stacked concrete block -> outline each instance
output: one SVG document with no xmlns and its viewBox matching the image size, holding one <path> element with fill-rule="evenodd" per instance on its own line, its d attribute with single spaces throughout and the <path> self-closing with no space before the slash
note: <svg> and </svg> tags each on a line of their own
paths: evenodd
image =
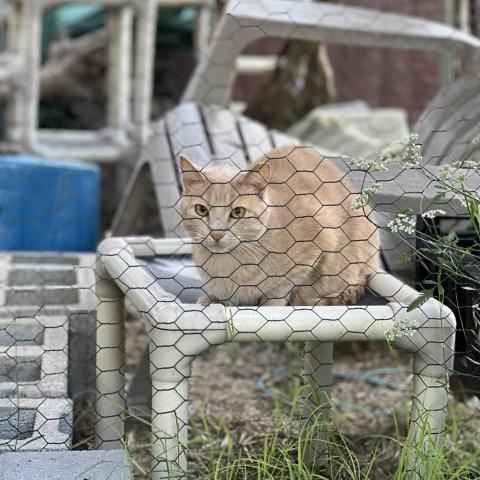
<svg viewBox="0 0 480 480">
<path fill-rule="evenodd" d="M 72 402 L 68 399 L 32 399 L 9 398 L 0 400 L 0 450 L 21 451 L 67 450 L 71 445 L 73 417 L 72 412 Z"/>
<path fill-rule="evenodd" d="M 50 312 L 55 310 L 64 312 L 69 311 L 82 311 L 95 308 L 96 301 L 94 293 L 95 277 L 92 269 L 96 256 L 88 254 L 74 254 L 10 253 L 0 255 L 0 284 L 6 287 L 0 291 L 0 304 L 8 308 L 15 307 L 17 311 L 27 308 L 36 308 L 38 312 L 45 311 Z"/>
<path fill-rule="evenodd" d="M 0 319 L 0 397 L 58 398 L 67 397 L 68 340 L 68 317 L 64 315 L 57 316 L 19 317 Z"/>
<path fill-rule="evenodd" d="M 71 447 L 73 411 L 73 402 L 68 398 L 76 394 L 76 389 L 93 389 L 95 371 L 92 359 L 95 351 L 94 343 L 96 298 L 94 293 L 95 277 L 93 267 L 96 256 L 88 254 L 0 253 L 0 450 L 65 450 Z"/>
</svg>

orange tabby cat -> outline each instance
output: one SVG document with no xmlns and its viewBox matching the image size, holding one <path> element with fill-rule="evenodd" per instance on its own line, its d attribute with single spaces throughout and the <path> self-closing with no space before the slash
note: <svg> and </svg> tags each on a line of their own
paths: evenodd
<svg viewBox="0 0 480 480">
<path fill-rule="evenodd" d="M 185 157 L 180 157 L 184 191 L 180 204 L 183 227 L 193 240 L 193 259 L 206 283 L 207 294 L 199 303 L 230 302 L 235 305 L 320 305 L 355 304 L 362 295 L 369 275 L 379 269 L 379 235 L 369 210 L 352 210 L 356 196 L 340 170 L 310 147 L 287 146 L 275 149 L 255 161 L 245 172 L 231 165 L 214 166 L 201 170 Z"/>
</svg>

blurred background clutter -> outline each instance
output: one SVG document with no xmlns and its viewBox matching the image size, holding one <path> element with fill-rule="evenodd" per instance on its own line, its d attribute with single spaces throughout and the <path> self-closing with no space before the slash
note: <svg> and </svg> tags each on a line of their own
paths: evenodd
<svg viewBox="0 0 480 480">
<path fill-rule="evenodd" d="M 143 2 L 98 1 L 85 3 L 57 0 L 38 2 L 4 0 L 1 5 L 0 66 L 0 149 L 6 153 L 29 153 L 44 158 L 81 160 L 97 165 L 103 173 L 100 232 L 107 230 L 140 149 L 148 136 L 150 122 L 177 104 L 199 57 L 205 52 L 223 2 L 214 0 L 147 0 Z M 438 54 L 415 51 L 380 49 L 267 39 L 249 46 L 237 62 L 237 76 L 231 92 L 231 108 L 271 127 L 289 132 L 303 140 L 341 154 L 363 156 L 378 152 L 393 140 L 404 137 L 439 88 L 461 72 L 464 66 L 445 55 L 438 61 Z M 475 35 L 478 29 L 480 10 L 477 0 L 388 0 L 336 0 L 332 2 L 407 14 L 443 22 Z"/>
</svg>

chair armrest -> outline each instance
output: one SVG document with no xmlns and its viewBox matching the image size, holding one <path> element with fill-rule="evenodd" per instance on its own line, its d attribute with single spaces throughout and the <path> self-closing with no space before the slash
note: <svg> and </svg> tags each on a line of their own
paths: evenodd
<svg viewBox="0 0 480 480">
<path fill-rule="evenodd" d="M 280 0 L 231 0 L 228 4 L 207 52 L 200 62 L 183 96 L 183 101 L 194 101 L 206 104 L 226 104 L 227 94 L 235 72 L 235 62 L 246 46 L 255 40 L 267 37 L 316 41 L 363 46 L 400 48 L 426 50 L 464 54 L 468 57 L 467 63 L 470 67 L 478 60 L 480 49 L 480 39 L 440 23 L 403 15 L 381 12 L 376 10 L 322 3 L 299 2 Z"/>
</svg>

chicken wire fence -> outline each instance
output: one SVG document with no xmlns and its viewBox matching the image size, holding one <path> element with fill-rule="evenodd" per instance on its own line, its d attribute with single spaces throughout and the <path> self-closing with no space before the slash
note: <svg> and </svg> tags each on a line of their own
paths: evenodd
<svg viewBox="0 0 480 480">
<path fill-rule="evenodd" d="M 152 465 L 142 466 L 152 478 L 187 478 L 188 410 L 192 361 L 211 348 L 226 343 L 297 342 L 303 350 L 305 386 L 298 415 L 305 462 L 321 467 L 328 452 L 334 343 L 344 342 L 384 342 L 412 356 L 412 396 L 408 440 L 413 446 L 406 472 L 421 479 L 426 460 L 442 444 L 447 412 L 449 375 L 457 372 L 467 389 L 478 390 L 478 239 L 479 217 L 478 117 L 479 105 L 477 63 L 479 40 L 464 33 L 428 21 L 336 5 L 269 0 L 231 2 L 216 28 L 210 47 L 198 65 L 181 103 L 153 125 L 150 140 L 135 168 L 112 225 L 113 236 L 101 242 L 97 254 L 6 254 L 1 258 L 4 292 L 0 334 L 2 357 L 1 444 L 3 450 L 63 450 L 73 448 L 119 449 L 130 445 L 127 423 L 144 416 L 152 435 L 143 450 L 151 449 Z M 256 48 L 274 52 L 277 64 L 262 81 L 234 77 L 237 56 Z M 425 106 L 417 102 L 411 84 L 419 85 L 447 64 L 455 67 L 458 78 L 447 83 L 429 104 L 438 84 L 422 96 Z M 142 367 L 138 370 L 124 344 L 132 339 L 129 322 L 142 316 L 149 353 L 136 352 Z M 403 111 L 374 111 L 363 103 L 350 101 L 364 95 L 372 102 L 403 106 L 416 122 L 412 135 Z M 95 433 L 79 434 L 84 416 L 92 424 L 95 409 Z M 375 66 L 387 69 L 381 80 L 371 78 Z M 318 107 L 334 98 L 339 99 L 349 103 Z M 346 59 L 364 70 L 350 72 Z M 368 82 L 357 81 L 361 72 L 370 77 Z"/>
<path fill-rule="evenodd" d="M 273 150 L 247 170 L 224 165 L 201 168 L 181 156 L 184 191 L 179 203 L 180 227 L 192 240 L 159 240 L 137 237 L 107 239 L 101 244 L 97 266 L 99 304 L 97 319 L 97 412 L 97 446 L 111 449 L 122 441 L 125 406 L 122 343 L 124 294 L 145 318 L 150 347 L 152 456 L 152 478 L 181 478 L 185 475 L 188 420 L 188 385 L 192 360 L 213 346 L 228 342 L 304 342 L 305 376 L 307 381 L 302 418 L 308 435 L 305 461 L 318 461 L 328 441 L 320 430 L 330 409 L 328 401 L 332 377 L 332 343 L 347 341 L 385 341 L 413 354 L 414 388 L 410 429 L 412 442 L 421 443 L 423 455 L 431 447 L 424 434 L 438 445 L 446 417 L 448 376 L 453 367 L 456 319 L 451 309 L 433 298 L 433 294 L 420 294 L 401 280 L 381 270 L 378 247 L 381 205 L 407 211 L 400 198 L 395 202 L 379 196 L 383 184 L 399 184 L 405 171 L 410 182 L 415 173 L 419 192 L 430 204 L 440 180 L 410 167 L 409 163 L 415 161 L 416 144 L 408 145 L 402 158 L 403 165 L 376 172 L 343 161 L 323 158 L 313 148 L 292 146 Z M 385 231 L 401 236 L 414 234 L 414 224 L 410 214 L 400 213 L 386 221 Z M 442 203 L 442 209 L 456 209 L 462 204 L 453 198 Z M 409 468 L 422 477 L 421 462 L 412 458 Z M 376 205 L 376 221 L 367 204 L 370 198 Z M 433 217 L 439 209 L 428 208 L 424 216 Z M 192 251 L 192 260 L 184 256 Z"/>
</svg>

